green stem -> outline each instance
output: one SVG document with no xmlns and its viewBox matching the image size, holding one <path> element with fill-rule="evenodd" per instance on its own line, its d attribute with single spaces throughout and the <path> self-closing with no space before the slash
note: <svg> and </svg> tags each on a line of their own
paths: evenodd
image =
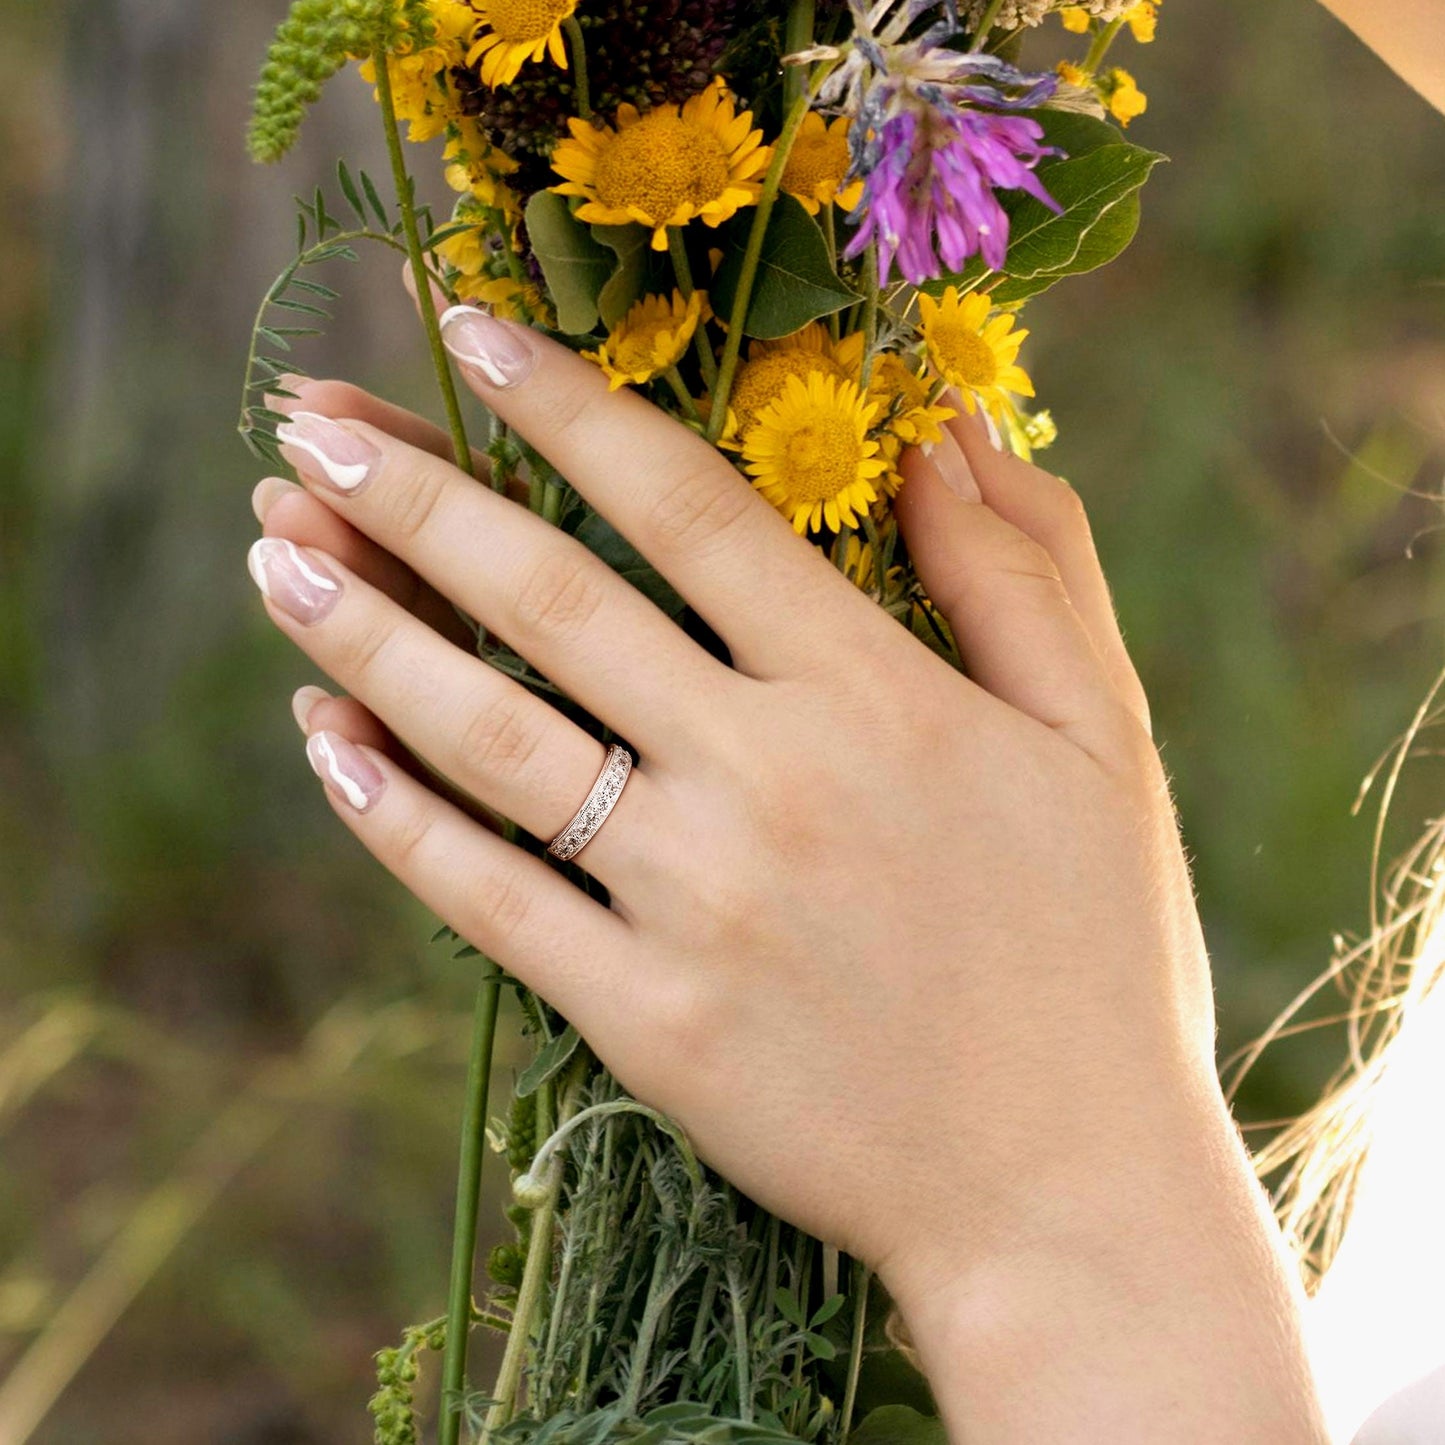
<svg viewBox="0 0 1445 1445">
<path fill-rule="evenodd" d="M 805 93 L 797 98 L 788 110 L 762 186 L 739 272 L 723 355 L 713 396 L 706 438 L 714 444 L 724 431 L 732 383 L 739 361 L 744 328 L 768 224 L 779 191 L 781 179 L 791 148 L 809 108 L 809 95 Z"/>
<path fill-rule="evenodd" d="M 992 0 L 982 16 L 974 33 L 970 46 L 970 52 L 976 52 L 982 50 L 985 44 L 1003 5 L 1003 0 Z"/>
<path fill-rule="evenodd" d="M 561 1179 L 559 1171 L 544 1200 L 533 1212 L 527 1258 L 503 1358 L 491 1396 L 493 1403 L 487 1415 L 478 1445 L 488 1445 L 497 1431 L 509 1423 L 514 1413 L 532 1331 L 550 1273 L 553 1226 Z M 538 1092 L 538 1129 L 550 1127 L 552 1085 L 546 1083 Z"/>
<path fill-rule="evenodd" d="M 1121 16 L 1103 27 L 1095 37 L 1083 63 L 1083 70 L 1090 75 L 1095 74 L 1113 42 L 1127 21 Z"/>
<path fill-rule="evenodd" d="M 861 326 L 865 339 L 864 364 L 862 374 L 865 387 L 870 379 L 877 337 L 880 301 L 880 283 L 878 257 L 876 243 L 870 243 L 864 252 L 862 270 L 864 293 Z"/>
<path fill-rule="evenodd" d="M 696 402 L 688 390 L 675 364 L 662 373 L 663 378 L 669 385 L 688 419 L 699 426 L 703 423 Z"/>
<path fill-rule="evenodd" d="M 458 1173 L 442 1383 L 442 1408 L 438 1435 L 439 1445 L 456 1445 L 459 1435 L 465 1386 L 467 1350 L 472 1313 L 472 1292 L 488 1097 L 500 990 L 501 970 L 487 959 L 476 999 L 470 1055 L 468 1064 Z"/>
<path fill-rule="evenodd" d="M 846 1440 L 850 1433 L 861 1371 L 866 1323 L 868 1294 L 871 1276 L 869 1271 L 859 1263 L 854 1265 L 855 1306 L 847 1378 L 840 1416 L 838 1440 Z"/>
<path fill-rule="evenodd" d="M 680 290 L 685 300 L 690 299 L 694 291 L 694 282 L 682 227 L 668 227 L 669 251 Z M 705 385 L 711 389 L 717 381 L 717 364 L 703 323 L 699 322 L 693 338 Z"/>
<path fill-rule="evenodd" d="M 421 242 L 411 178 L 407 170 L 396 114 L 387 54 L 379 47 L 373 54 L 377 91 L 408 257 L 418 290 L 419 307 L 447 417 L 456 465 L 469 475 L 473 473 L 472 459 L 453 376 L 441 335 L 438 318 L 429 293 L 429 274 Z"/>
<path fill-rule="evenodd" d="M 579 118 L 585 121 L 592 119 L 592 113 L 585 41 L 580 23 L 574 13 L 564 20 L 563 27 L 567 35 L 574 73 L 574 95 Z"/>
<path fill-rule="evenodd" d="M 565 486 L 555 474 L 546 480 L 542 501 L 541 514 L 543 519 L 555 526 L 560 524 L 565 496 Z"/>
<path fill-rule="evenodd" d="M 793 0 L 789 7 L 785 30 L 784 55 L 791 55 L 809 49 L 813 43 L 815 16 L 815 0 Z M 784 86 L 784 106 L 789 106 L 804 94 L 807 76 L 805 67 L 798 65 L 785 67 Z"/>
</svg>

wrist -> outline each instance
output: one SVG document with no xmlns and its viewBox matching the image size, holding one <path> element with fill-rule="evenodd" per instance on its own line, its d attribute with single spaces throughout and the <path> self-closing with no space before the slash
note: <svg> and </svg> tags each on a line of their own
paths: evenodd
<svg viewBox="0 0 1445 1445">
<path fill-rule="evenodd" d="M 879 1272 L 894 1297 L 952 1435 L 973 1442 L 1041 1438 L 1059 1443 L 1131 1438 L 1308 1445 L 1325 1440 L 1299 1330 L 1298 1294 L 1272 1217 L 1217 1089 L 1149 1148 L 1045 1171 L 1009 1219 L 996 1218 L 983 1230 L 969 1231 L 966 1218 L 955 1240 L 937 1236 L 890 1260 Z"/>
</svg>

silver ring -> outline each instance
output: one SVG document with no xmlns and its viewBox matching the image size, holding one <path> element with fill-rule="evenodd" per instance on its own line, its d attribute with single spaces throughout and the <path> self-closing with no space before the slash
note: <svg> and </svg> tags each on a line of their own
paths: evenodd
<svg viewBox="0 0 1445 1445">
<path fill-rule="evenodd" d="M 626 748 L 615 744 L 610 747 L 598 777 L 582 805 L 569 823 L 550 843 L 547 851 L 560 861 L 570 861 L 587 845 L 600 829 L 619 799 L 633 767 L 631 755 Z"/>
</svg>

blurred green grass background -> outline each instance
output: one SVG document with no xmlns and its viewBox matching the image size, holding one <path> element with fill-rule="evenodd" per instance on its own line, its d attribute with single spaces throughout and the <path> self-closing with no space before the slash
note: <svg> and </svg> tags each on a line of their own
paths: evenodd
<svg viewBox="0 0 1445 1445">
<path fill-rule="evenodd" d="M 0 1 L 10 67 L 0 100 L 0 703 L 0 1380 L 80 1371 L 32 1437 L 45 1445 L 314 1445 L 365 1441 L 370 1352 L 442 1304 L 471 967 L 424 943 L 432 925 L 335 825 L 306 769 L 286 701 L 310 672 L 266 624 L 243 568 L 254 467 L 231 432 L 251 311 L 290 247 L 289 195 L 327 177 L 338 154 L 380 170 L 369 98 L 354 77 L 337 80 L 297 154 L 278 171 L 255 171 L 240 149 L 249 85 L 280 3 L 214 7 L 159 0 Z M 1152 99 L 1133 134 L 1174 157 L 1148 189 L 1142 238 L 1123 263 L 1035 302 L 1027 358 L 1063 433 L 1049 461 L 1084 493 L 1175 781 L 1218 975 L 1222 1054 L 1250 1039 L 1329 958 L 1331 934 L 1364 926 L 1371 822 L 1350 812 L 1360 779 L 1403 727 L 1440 667 L 1445 574 L 1436 537 L 1445 446 L 1445 124 L 1307 0 L 1203 0 L 1165 6 L 1158 44 L 1124 57 Z M 304 360 L 427 408 L 426 368 L 389 259 L 348 275 L 341 322 Z M 1339 1037 L 1323 1032 L 1268 1055 L 1241 1095 L 1245 1119 L 1277 1118 L 1306 1104 L 1339 1057 Z M 1389 836 L 1400 845 L 1440 803 L 1429 761 L 1412 768 Z"/>
</svg>

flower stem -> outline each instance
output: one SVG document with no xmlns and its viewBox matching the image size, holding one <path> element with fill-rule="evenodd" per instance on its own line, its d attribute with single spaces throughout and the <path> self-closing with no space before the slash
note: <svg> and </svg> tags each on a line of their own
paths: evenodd
<svg viewBox="0 0 1445 1445">
<path fill-rule="evenodd" d="M 761 257 L 762 247 L 784 169 L 795 138 L 809 109 L 810 96 L 805 92 L 796 99 L 788 110 L 762 186 L 739 273 L 722 360 L 713 393 L 707 438 L 715 444 L 725 426 L 732 382 L 738 365 L 744 327 Z"/>
<path fill-rule="evenodd" d="M 578 116 L 585 122 L 592 118 L 585 40 L 580 23 L 574 14 L 568 16 L 562 23 L 567 36 L 574 73 L 574 93 Z"/>
<path fill-rule="evenodd" d="M 840 1415 L 839 1440 L 846 1440 L 850 1433 L 861 1371 L 866 1326 L 868 1294 L 871 1276 L 869 1270 L 855 1262 L 853 1288 L 855 1293 L 854 1310 L 847 1379 Z"/>
<path fill-rule="evenodd" d="M 412 179 L 408 173 L 398 127 L 387 53 L 379 47 L 373 54 L 377 92 L 408 257 L 417 288 L 419 306 L 435 372 L 446 412 L 456 465 L 469 475 L 473 473 L 472 459 L 453 376 L 430 295 L 428 273 L 419 232 Z"/>
<path fill-rule="evenodd" d="M 1086 56 L 1082 67 L 1085 72 L 1091 75 L 1097 72 L 1098 68 L 1118 34 L 1126 22 L 1125 17 L 1121 16 L 1103 27 L 1095 37 Z"/>
<path fill-rule="evenodd" d="M 810 49 L 813 42 L 816 0 L 792 0 L 787 15 L 784 44 L 784 55 L 790 55 Z M 804 94 L 807 76 L 805 66 L 792 65 L 785 68 L 784 85 L 784 103 L 787 107 Z"/>
<path fill-rule="evenodd" d="M 468 1065 L 458 1174 L 442 1382 L 442 1405 L 438 1434 L 439 1445 L 457 1445 L 461 1424 L 468 1340 L 472 1314 L 472 1288 L 479 1209 L 481 1173 L 485 1149 L 485 1129 L 493 1047 L 496 1030 L 501 975 L 499 967 L 487 959 L 476 999 L 470 1055 Z"/>
<path fill-rule="evenodd" d="M 690 299 L 695 289 L 690 262 L 687 254 L 683 228 L 676 226 L 668 227 L 669 252 L 680 290 L 685 300 Z M 705 386 L 711 388 L 715 385 L 718 373 L 716 360 L 707 337 L 705 322 L 700 320 L 694 332 L 694 342 Z"/>
<path fill-rule="evenodd" d="M 663 378 L 669 385 L 688 419 L 701 426 L 701 418 L 696 402 L 688 390 L 676 366 L 672 365 L 662 373 Z"/>
<path fill-rule="evenodd" d="M 1003 0 L 992 0 L 976 27 L 969 49 L 972 53 L 983 49 L 985 44 L 1003 5 Z"/>
</svg>

